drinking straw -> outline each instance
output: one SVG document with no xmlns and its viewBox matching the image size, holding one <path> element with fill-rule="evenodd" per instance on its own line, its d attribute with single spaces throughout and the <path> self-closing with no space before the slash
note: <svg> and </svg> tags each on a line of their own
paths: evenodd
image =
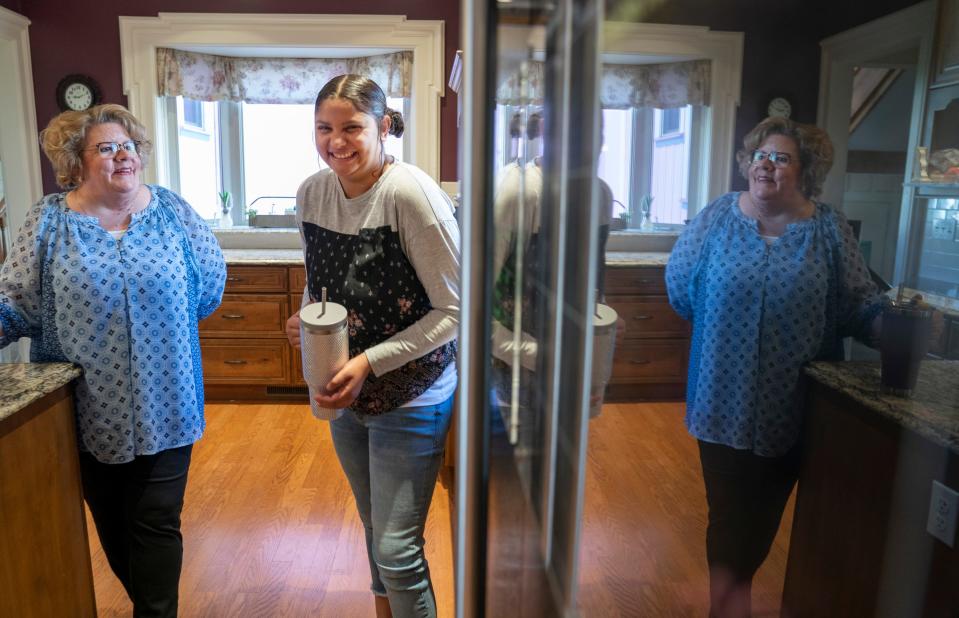
<svg viewBox="0 0 959 618">
<path fill-rule="evenodd" d="M 325 315 L 325 311 L 327 298 L 327 288 L 322 286 L 321 291 L 321 303 L 322 301 L 321 310 L 320 316 Z M 900 293 L 901 295 L 901 288 Z"/>
</svg>

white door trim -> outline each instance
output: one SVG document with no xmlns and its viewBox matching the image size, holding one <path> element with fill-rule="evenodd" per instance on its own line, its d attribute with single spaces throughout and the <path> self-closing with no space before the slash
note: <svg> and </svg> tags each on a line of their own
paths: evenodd
<svg viewBox="0 0 959 618">
<path fill-rule="evenodd" d="M 921 3 L 822 40 L 817 125 L 829 132 L 834 148 L 834 161 L 832 169 L 824 184 L 822 200 L 837 207 L 841 206 L 847 160 L 847 149 L 852 91 L 852 69 L 878 57 L 907 49 L 918 48 L 917 75 L 913 100 L 906 170 L 912 170 L 915 147 L 921 134 L 921 120 L 932 50 L 936 8 L 933 0 L 927 0 Z"/>
<path fill-rule="evenodd" d="M 28 211 L 42 196 L 42 185 L 35 104 L 28 30 L 30 20 L 0 6 L 0 85 L 0 146 L 0 160 L 3 166 L 4 188 L 11 234 L 15 233 L 21 226 Z"/>
</svg>

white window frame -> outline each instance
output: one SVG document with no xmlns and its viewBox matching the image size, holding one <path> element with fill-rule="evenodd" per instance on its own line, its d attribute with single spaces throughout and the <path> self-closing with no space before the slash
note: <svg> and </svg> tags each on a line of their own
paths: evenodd
<svg viewBox="0 0 959 618">
<path fill-rule="evenodd" d="M 661 140 L 672 139 L 683 134 L 685 129 L 683 121 L 684 114 L 682 108 L 672 108 L 659 110 L 657 122 L 658 126 L 655 132 L 657 140 Z M 667 132 L 664 129 L 666 113 L 675 111 L 677 115 L 677 125 L 675 130 Z"/>
<path fill-rule="evenodd" d="M 195 102 L 200 103 L 200 119 L 199 124 L 189 122 L 186 118 L 186 108 L 187 104 L 182 97 L 178 97 L 176 102 L 178 117 L 180 120 L 180 128 L 189 131 L 206 135 L 210 135 L 210 129 L 207 125 L 207 115 L 200 100 Z"/>
<path fill-rule="evenodd" d="M 414 51 L 410 104 L 412 114 L 409 133 L 411 162 L 440 182 L 440 99 L 444 94 L 444 22 L 439 20 L 407 20 L 405 16 L 387 15 L 245 14 L 159 13 L 157 17 L 119 17 L 123 87 L 130 109 L 154 136 L 169 136 L 169 118 L 157 89 L 155 52 L 158 47 L 183 48 L 261 47 L 320 48 L 385 48 Z M 173 174 L 168 158 L 159 153 L 143 171 L 146 182 L 168 184 Z"/>
<path fill-rule="evenodd" d="M 708 107 L 694 107 L 689 126 L 698 127 L 689 134 L 691 156 L 689 177 L 698 180 L 689 184 L 689 214 L 690 218 L 711 199 L 718 197 L 729 190 L 733 170 L 735 122 L 736 110 L 740 101 L 744 33 L 713 31 L 706 27 L 617 22 L 605 22 L 602 47 L 604 60 L 628 63 L 631 56 L 660 57 L 662 62 L 678 62 L 701 59 L 711 60 L 710 98 Z"/>
</svg>

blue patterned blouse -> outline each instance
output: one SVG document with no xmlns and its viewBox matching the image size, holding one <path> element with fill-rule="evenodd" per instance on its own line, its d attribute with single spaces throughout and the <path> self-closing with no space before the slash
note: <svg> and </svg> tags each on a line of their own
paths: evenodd
<svg viewBox="0 0 959 618">
<path fill-rule="evenodd" d="M 0 272 L 0 348 L 24 336 L 32 338 L 31 360 L 35 362 L 67 361 L 82 366 L 84 373 L 76 388 L 77 422 L 80 446 L 104 463 L 127 463 L 135 457 L 196 442 L 204 431 L 202 370 L 197 322 L 213 312 L 220 302 L 225 282 L 225 265 L 218 243 L 205 223 L 181 197 L 161 187 L 149 186 L 153 198 L 147 208 L 133 215 L 127 231 L 118 242 L 92 217 L 67 209 L 64 193 L 46 195 L 29 213 Z"/>
<path fill-rule="evenodd" d="M 852 336 L 868 342 L 871 323 L 880 310 L 880 299 L 845 216 L 825 204 L 817 203 L 814 217 L 788 225 L 784 234 L 769 245 L 759 236 L 757 222 L 745 216 L 738 207 L 739 193 L 728 193 L 713 202 L 689 223 L 674 247 L 665 273 L 670 302 L 679 315 L 693 322 L 687 392 L 686 427 L 695 438 L 751 451 L 762 456 L 782 456 L 797 442 L 801 431 L 803 403 L 799 390 L 801 366 L 814 359 L 842 359 L 842 338 Z"/>
</svg>

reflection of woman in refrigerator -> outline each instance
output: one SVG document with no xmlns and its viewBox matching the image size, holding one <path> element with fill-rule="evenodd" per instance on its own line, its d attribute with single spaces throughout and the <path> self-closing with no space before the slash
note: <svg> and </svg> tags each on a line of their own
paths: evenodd
<svg viewBox="0 0 959 618">
<path fill-rule="evenodd" d="M 423 533 L 450 421 L 456 380 L 455 358 L 459 308 L 459 232 L 449 198 L 425 172 L 385 155 L 384 139 L 404 132 L 402 114 L 386 107 L 386 97 L 375 81 L 356 75 L 342 75 L 325 84 L 315 103 L 315 142 L 321 158 L 329 167 L 304 180 L 297 193 L 298 221 L 304 248 L 307 276 L 306 299 L 319 299 L 324 286 L 331 300 L 347 307 L 351 358 L 315 400 L 324 407 L 348 410 L 330 425 L 334 446 L 351 486 L 365 531 L 377 616 L 436 616 L 436 606 L 424 551 Z M 286 325 L 292 344 L 299 344 L 299 317 L 295 314 Z"/>
<path fill-rule="evenodd" d="M 502 169 L 494 200 L 494 224 L 496 232 L 494 255 L 493 323 L 492 330 L 494 365 L 494 390 L 500 402 L 509 402 L 511 389 L 511 368 L 517 360 L 524 371 L 536 371 L 537 351 L 536 329 L 543 326 L 546 315 L 546 302 L 541 290 L 548 289 L 548 282 L 536 280 L 544 274 L 544 249 L 541 245 L 541 215 L 545 207 L 542 201 L 543 187 L 543 156 L 532 156 L 526 164 L 522 155 L 535 153 L 543 132 L 544 119 L 541 113 L 534 112 L 529 114 L 524 131 L 521 114 L 514 115 L 510 123 L 510 135 L 515 139 L 527 138 L 526 147 L 520 150 L 521 155 Z M 596 260 L 597 276 L 597 301 L 602 301 L 605 251 L 613 205 L 612 191 L 602 179 L 597 178 L 599 185 L 599 234 Z M 516 277 L 521 277 L 522 288 L 517 298 Z M 518 333 L 515 327 L 517 317 L 521 319 Z M 520 311 L 516 312 L 516 303 L 521 303 Z M 528 398 L 532 393 L 524 391 L 523 396 Z M 593 397 L 601 397 L 602 393 L 594 393 Z"/>
</svg>

